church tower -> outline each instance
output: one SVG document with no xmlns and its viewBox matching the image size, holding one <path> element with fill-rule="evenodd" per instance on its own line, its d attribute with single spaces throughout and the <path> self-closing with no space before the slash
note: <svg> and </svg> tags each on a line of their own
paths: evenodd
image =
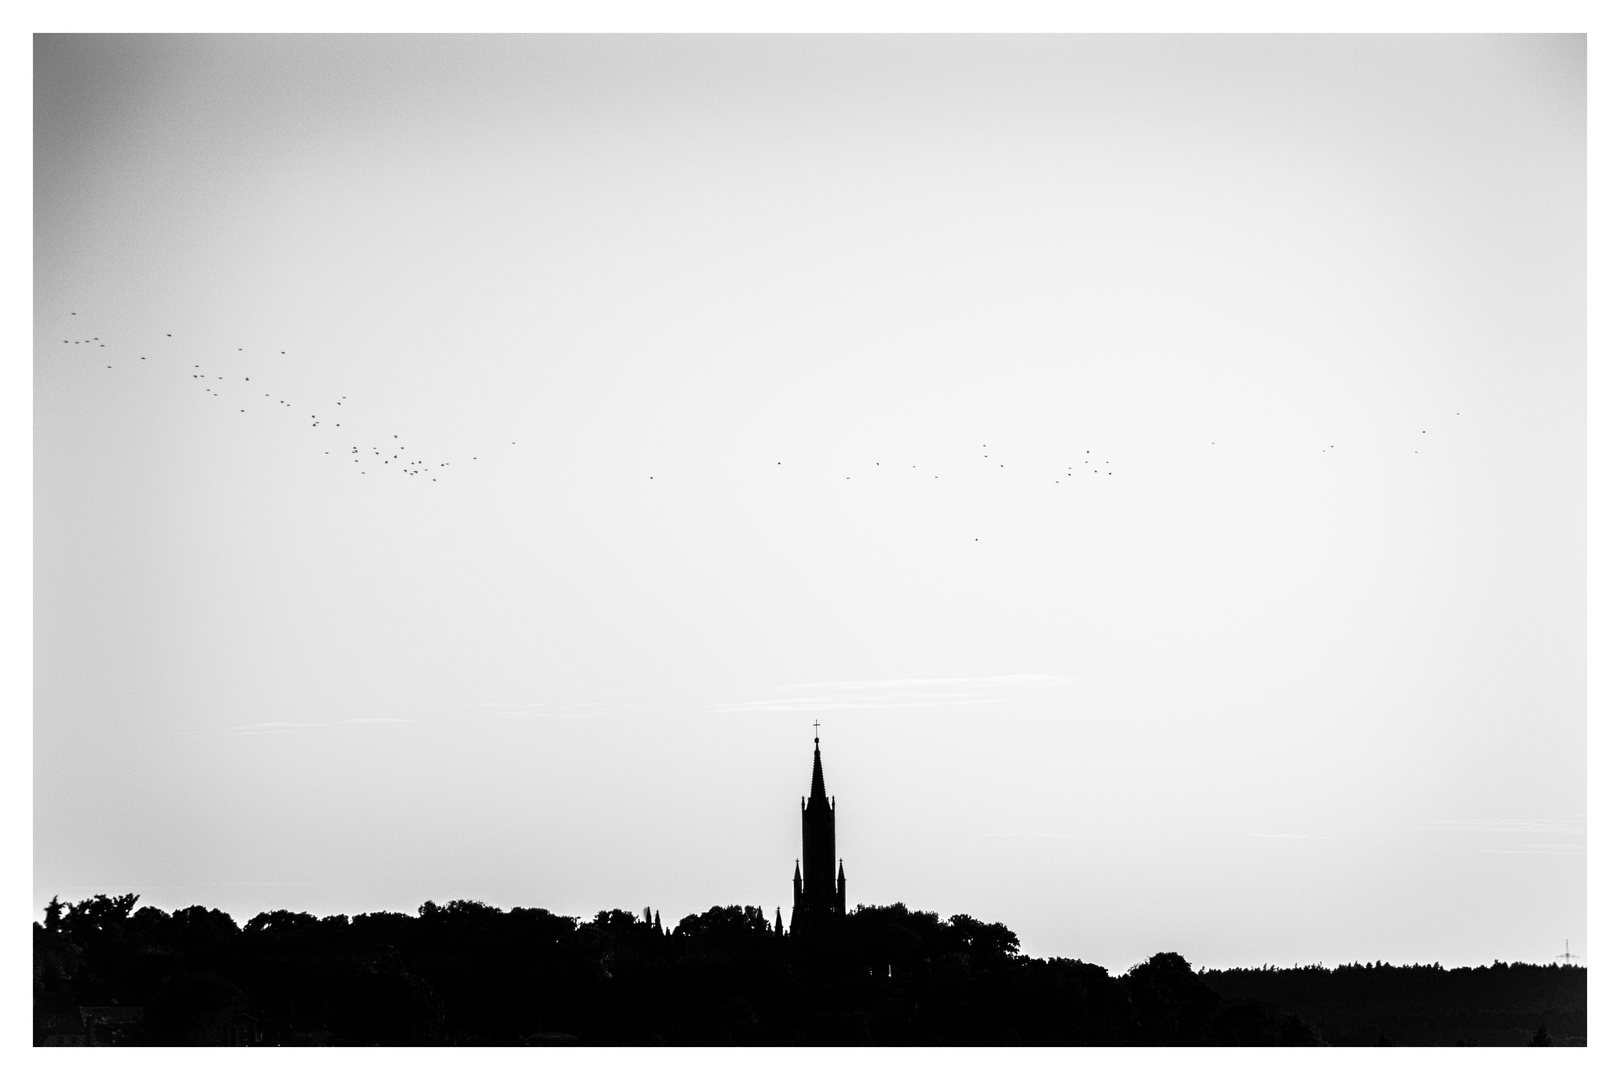
<svg viewBox="0 0 1620 1080">
<path fill-rule="evenodd" d="M 796 935 L 812 933 L 831 918 L 845 914 L 845 881 L 841 862 L 837 860 L 835 848 L 835 801 L 827 798 L 818 736 L 815 740 L 810 796 L 801 800 L 802 837 L 803 845 L 802 871 L 796 864 L 793 882 L 793 905 L 790 932 Z"/>
</svg>

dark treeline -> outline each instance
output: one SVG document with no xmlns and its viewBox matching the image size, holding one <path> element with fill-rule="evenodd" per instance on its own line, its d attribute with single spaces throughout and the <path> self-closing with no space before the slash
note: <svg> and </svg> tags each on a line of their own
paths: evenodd
<svg viewBox="0 0 1620 1080">
<path fill-rule="evenodd" d="M 1159 953 L 1116 978 L 1094 963 L 1021 956 L 1017 936 L 1002 924 L 912 910 L 901 904 L 859 907 L 816 938 L 784 936 L 754 907 L 715 907 L 665 928 L 652 912 L 603 911 L 588 921 L 533 908 L 498 909 L 478 902 L 424 903 L 416 916 L 390 912 L 322 917 L 286 911 L 262 913 L 241 927 L 225 912 L 197 906 L 166 913 L 127 895 L 51 905 L 34 929 L 35 1044 L 262 1045 L 801 1045 L 1319 1045 L 1330 1042 L 1567 1044 L 1585 1037 L 1585 969 L 1516 965 L 1454 970 L 1389 967 L 1196 972 L 1176 953 Z"/>
<path fill-rule="evenodd" d="M 1201 972 L 1202 981 L 1227 998 L 1269 1001 L 1304 1018 L 1332 1045 L 1586 1045 L 1586 971 L 1584 967 L 1497 962 L 1487 967 L 1444 969 L 1439 964 L 1399 966 L 1385 964 L 1246 969 Z"/>
</svg>

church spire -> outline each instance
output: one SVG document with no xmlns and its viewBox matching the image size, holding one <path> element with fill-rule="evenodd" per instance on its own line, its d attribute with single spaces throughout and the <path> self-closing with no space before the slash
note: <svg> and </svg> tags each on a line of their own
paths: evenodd
<svg viewBox="0 0 1620 1080">
<path fill-rule="evenodd" d="M 819 735 L 815 740 L 815 746 L 813 760 L 813 771 L 810 795 L 810 800 L 827 799 L 819 746 Z"/>
<path fill-rule="evenodd" d="M 803 843 L 803 865 L 802 880 L 796 864 L 794 886 L 794 906 L 791 933 L 796 936 L 803 934 L 816 935 L 827 919 L 843 913 L 842 893 L 838 881 L 839 864 L 835 852 L 835 804 L 828 798 L 818 735 L 815 740 L 810 796 L 801 803 Z"/>
</svg>

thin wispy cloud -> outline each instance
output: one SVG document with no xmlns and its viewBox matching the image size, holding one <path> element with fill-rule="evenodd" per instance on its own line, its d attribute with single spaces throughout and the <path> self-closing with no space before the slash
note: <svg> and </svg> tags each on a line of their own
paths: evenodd
<svg viewBox="0 0 1620 1080">
<path fill-rule="evenodd" d="M 1561 818 L 1509 819 L 1462 819 L 1428 823 L 1419 827 L 1426 830 L 1451 831 L 1496 834 L 1584 834 L 1586 829 L 1584 814 Z"/>
<path fill-rule="evenodd" d="M 1425 830 L 1470 833 L 1492 838 L 1483 842 L 1492 845 L 1478 847 L 1479 853 L 1528 855 L 1584 856 L 1586 824 L 1584 814 L 1559 818 L 1501 819 L 1460 819 L 1429 823 L 1419 827 Z M 1543 836 L 1549 839 L 1530 839 Z M 1552 839 L 1565 836 L 1570 839 Z"/>
<path fill-rule="evenodd" d="M 542 703 L 511 703 L 486 702 L 471 707 L 487 717 L 509 719 L 587 718 L 645 711 L 651 706 L 609 702 Z"/>
<path fill-rule="evenodd" d="M 272 721 L 240 726 L 219 732 L 196 732 L 192 734 L 219 734 L 235 736 L 279 734 L 302 730 L 330 728 L 346 726 L 389 725 L 403 725 L 417 723 L 416 719 L 389 717 L 354 717 L 316 721 Z"/>
<path fill-rule="evenodd" d="M 992 704 L 1005 700 L 1008 693 L 1056 685 L 1071 681 L 1063 677 L 1034 674 L 1011 674 L 985 677 L 912 678 L 800 684 L 783 687 L 783 696 L 750 701 L 718 704 L 712 708 L 717 712 L 791 712 L 907 708 Z"/>
</svg>

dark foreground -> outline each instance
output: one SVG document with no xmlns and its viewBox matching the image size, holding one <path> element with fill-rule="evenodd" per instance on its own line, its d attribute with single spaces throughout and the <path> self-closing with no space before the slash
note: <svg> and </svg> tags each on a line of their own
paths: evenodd
<svg viewBox="0 0 1620 1080">
<path fill-rule="evenodd" d="M 171 912 L 136 905 L 136 896 L 102 897 L 50 908 L 34 930 L 35 1045 L 694 1045 L 1585 1045 L 1586 969 L 1520 964 L 1454 969 L 1384 965 L 1196 972 L 1176 953 L 1159 953 L 1119 977 L 1084 961 L 1023 957 L 1016 935 L 1000 924 L 909 910 L 903 905 L 859 908 L 815 940 L 778 935 L 757 908 L 714 908 L 670 928 L 624 911 L 603 912 L 587 922 L 537 909 L 502 910 L 471 901 L 424 905 L 416 916 L 388 912 L 323 918 L 283 911 L 260 914 L 241 928 L 224 912 L 197 907 Z"/>
</svg>

